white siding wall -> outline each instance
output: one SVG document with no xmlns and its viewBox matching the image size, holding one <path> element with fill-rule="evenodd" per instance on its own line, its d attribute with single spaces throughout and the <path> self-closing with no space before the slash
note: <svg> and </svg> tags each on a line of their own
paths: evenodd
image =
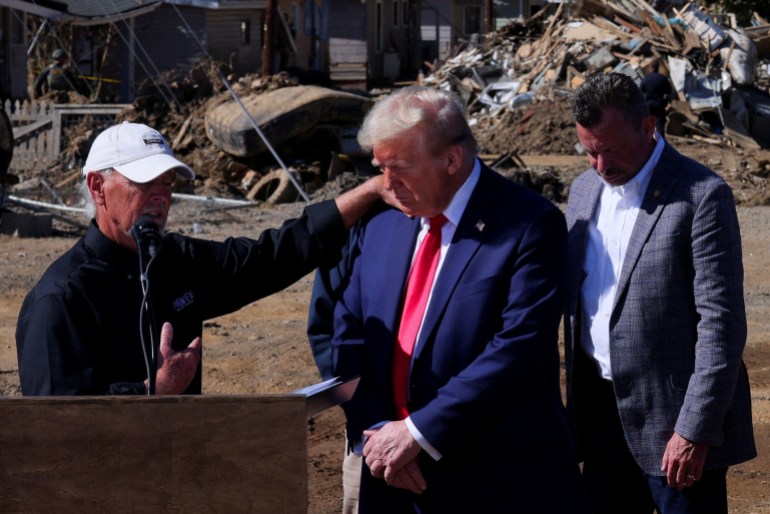
<svg viewBox="0 0 770 514">
<path fill-rule="evenodd" d="M 451 0 L 435 0 L 430 4 L 434 9 L 428 8 L 423 3 L 420 14 L 421 38 L 424 46 L 432 47 L 433 51 L 437 51 L 439 59 L 444 59 L 448 57 L 451 46 L 452 30 L 449 19 L 452 20 L 452 4 Z"/>
<path fill-rule="evenodd" d="M 362 4 L 360 0 L 335 0 L 332 13 L 329 20 L 329 51 L 331 64 L 338 63 L 367 63 L 367 14 L 366 5 Z"/>
</svg>

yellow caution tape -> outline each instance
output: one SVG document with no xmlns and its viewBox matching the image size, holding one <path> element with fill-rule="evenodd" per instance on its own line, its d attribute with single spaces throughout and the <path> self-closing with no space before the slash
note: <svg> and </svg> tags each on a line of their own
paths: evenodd
<svg viewBox="0 0 770 514">
<path fill-rule="evenodd" d="M 89 80 L 96 81 L 100 81 L 110 83 L 118 84 L 122 81 L 116 79 L 112 79 L 101 77 L 96 77 L 80 75 L 79 78 Z"/>
</svg>

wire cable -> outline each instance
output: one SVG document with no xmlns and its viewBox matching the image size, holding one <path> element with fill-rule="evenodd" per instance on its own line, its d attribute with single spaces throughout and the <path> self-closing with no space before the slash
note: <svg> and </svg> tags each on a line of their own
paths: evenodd
<svg viewBox="0 0 770 514">
<path fill-rule="evenodd" d="M 157 255 L 152 256 L 146 264 L 144 262 L 144 252 L 139 248 L 137 248 L 139 257 L 140 280 L 143 296 L 140 308 L 139 322 L 140 336 L 140 341 L 142 348 L 148 380 L 147 395 L 155 395 L 156 391 L 157 359 L 157 354 L 156 350 L 157 346 L 155 334 L 156 330 L 154 315 L 151 304 L 151 291 L 149 277 L 150 269 Z M 148 346 L 150 350 L 148 356 Z"/>
<path fill-rule="evenodd" d="M 118 20 L 121 21 L 137 46 L 141 50 L 145 60 L 139 58 L 138 54 L 131 52 L 131 47 L 130 43 L 114 19 L 114 17 L 107 12 L 102 2 L 98 3 L 105 17 L 114 28 L 126 47 L 136 58 L 136 60 L 146 75 L 168 106 L 175 104 L 181 113 L 186 113 L 185 109 L 173 93 L 168 85 L 162 79 L 160 84 L 155 79 L 156 75 L 161 80 L 161 74 L 154 62 L 137 36 L 135 32 L 126 19 Z M 152 70 L 148 69 L 147 64 L 151 66 Z M 110 2 L 116 7 L 114 1 Z"/>
<path fill-rule="evenodd" d="M 290 181 L 305 202 L 309 203 L 310 199 L 304 191 L 294 175 L 290 171 L 270 142 L 259 127 L 253 116 L 249 113 L 238 94 L 234 90 L 222 71 L 218 68 L 220 77 L 228 91 L 247 117 L 251 125 L 277 162 L 282 169 L 287 175 Z M 170 4 L 187 28 L 187 32 L 191 35 L 201 50 L 208 58 L 213 60 L 184 17 L 175 4 Z"/>
</svg>

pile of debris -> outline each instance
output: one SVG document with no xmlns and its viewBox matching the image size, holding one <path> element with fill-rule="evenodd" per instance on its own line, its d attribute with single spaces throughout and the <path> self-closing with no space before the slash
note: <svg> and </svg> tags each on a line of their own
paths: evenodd
<svg viewBox="0 0 770 514">
<path fill-rule="evenodd" d="M 770 146 L 770 24 L 755 13 L 750 27 L 739 28 L 732 15 L 708 15 L 693 3 L 658 11 L 642 0 L 581 0 L 572 13 L 564 2 L 549 16 L 546 10 L 529 19 L 515 21 L 488 35 L 482 44 L 468 47 L 435 67 L 422 83 L 456 91 L 467 104 L 471 123 L 485 161 L 511 179 L 526 184 L 556 202 L 564 201 L 571 179 L 586 167 L 585 159 L 573 157 L 580 153 L 569 104 L 572 92 L 591 72 L 615 70 L 641 80 L 650 62 L 662 63 L 678 94 L 669 112 L 665 136 L 679 147 L 710 147 L 711 153 L 692 155 L 726 176 L 741 203 L 770 203 L 770 154 L 761 150 Z M 289 181 L 299 183 L 312 199 L 331 197 L 363 180 L 373 170 L 355 142 L 356 129 L 377 90 L 362 95 L 306 89 L 297 78 L 287 74 L 234 76 L 224 64 L 202 61 L 188 71 L 172 71 L 141 87 L 136 102 L 117 119 L 146 123 L 164 133 L 177 156 L 196 170 L 197 178 L 183 193 L 273 202 L 294 201 L 302 197 Z M 298 88 L 296 98 L 311 95 L 294 112 L 280 113 L 274 125 L 264 117 L 257 121 L 280 147 L 278 153 L 287 163 L 279 163 L 254 137 L 245 119 L 237 119 L 233 92 L 251 109 L 263 109 L 267 101 L 286 87 Z M 72 191 L 58 190 L 56 194 L 70 205 L 76 204 L 75 181 L 61 180 L 84 161 L 92 140 L 103 128 L 87 118 L 65 134 L 68 143 L 59 164 L 40 173 L 55 174 L 47 183 L 71 185 Z M 570 164 L 528 166 L 521 157 L 533 154 L 570 157 Z M 281 125 L 304 131 L 283 142 Z M 286 99 L 273 102 L 275 112 L 293 102 Z M 303 117 L 309 112 L 324 115 L 311 123 Z M 40 196 L 51 196 L 41 189 Z"/>
<path fill-rule="evenodd" d="M 749 148 L 770 147 L 770 103 L 768 71 L 770 67 L 770 24 L 755 13 L 752 27 L 739 28 L 733 15 L 709 16 L 691 2 L 680 9 L 672 7 L 659 13 L 643 0 L 580 0 L 574 13 L 568 13 L 564 3 L 560 4 L 555 14 L 545 21 L 536 17 L 512 23 L 493 34 L 481 45 L 469 48 L 449 59 L 422 82 L 455 90 L 466 102 L 481 139 L 492 138 L 487 132 L 503 125 L 522 121 L 506 119 L 539 100 L 565 97 L 583 82 L 588 74 L 600 71 L 618 71 L 641 80 L 648 65 L 657 61 L 667 72 L 678 95 L 668 116 L 667 134 L 694 138 L 716 144 Z M 574 133 L 568 139 L 553 133 L 554 140 L 575 141 Z M 527 141 L 528 151 L 533 152 L 531 141 Z M 542 152 L 554 151 L 546 146 Z"/>
<path fill-rule="evenodd" d="M 211 138 L 224 132 L 220 126 L 215 134 L 206 122 L 207 114 L 235 105 L 233 93 L 248 104 L 251 99 L 266 98 L 277 91 L 292 87 L 298 97 L 313 86 L 302 86 L 297 78 L 284 72 L 268 76 L 252 74 L 236 78 L 225 65 L 209 61 L 198 63 L 187 71 L 173 70 L 140 86 L 135 102 L 117 117 L 117 122 L 128 121 L 148 124 L 165 135 L 176 156 L 195 170 L 197 179 L 177 192 L 212 197 L 238 198 L 275 203 L 298 200 L 300 194 L 289 181 L 286 174 L 269 154 L 239 154 Z M 296 138 L 279 149 L 291 172 L 306 193 L 326 197 L 364 179 L 355 177 L 360 166 L 364 175 L 370 170 L 370 165 L 340 156 L 339 137 L 325 137 L 317 130 L 312 133 L 314 144 L 296 144 Z M 86 115 L 80 122 L 63 129 L 63 150 L 57 162 L 40 172 L 40 176 L 21 184 L 15 191 L 27 198 L 49 200 L 52 194 L 44 184 L 62 184 L 56 191 L 57 201 L 76 207 L 79 200 L 78 181 L 64 179 L 76 178 L 94 139 L 107 126 Z M 74 93 L 52 92 L 44 100 L 59 103 L 87 103 L 88 99 Z M 312 127 L 295 119 L 293 123 L 307 132 Z M 342 174 L 354 175 L 333 182 L 328 180 Z M 352 123 L 358 125 L 364 114 L 362 110 Z M 273 110 L 280 111 L 286 102 L 274 104 Z M 371 101 L 362 97 L 362 103 Z"/>
<path fill-rule="evenodd" d="M 274 203 L 292 201 L 301 198 L 299 191 L 289 181 L 287 169 L 306 194 L 323 194 L 329 179 L 346 172 L 355 175 L 362 162 L 340 156 L 340 137 L 338 122 L 344 125 L 341 107 L 347 107 L 345 121 L 358 125 L 366 112 L 350 107 L 352 95 L 301 84 L 298 78 L 285 72 L 267 76 L 253 74 L 237 77 L 217 63 L 207 61 L 187 72 L 166 78 L 160 82 L 168 85 L 175 101 L 170 103 L 163 89 L 147 83 L 146 94 L 141 94 L 121 119 L 146 124 L 159 130 L 167 137 L 175 155 L 196 170 L 196 180 L 189 192 L 200 195 L 243 198 Z M 246 108 L 259 125 L 279 157 L 286 160 L 284 171 L 275 158 L 264 146 L 261 152 L 241 149 L 234 142 L 238 137 L 257 140 L 257 136 L 240 107 Z M 332 114 L 321 128 L 311 123 L 308 108 L 318 117 L 325 112 Z M 288 88 L 293 92 L 278 99 L 269 100 Z M 252 106 L 262 104 L 261 114 L 254 116 Z M 339 185 L 335 183 L 328 186 L 331 191 L 338 191 Z M 370 171 L 370 166 L 363 165 L 363 173 Z M 290 130 L 287 124 L 296 125 L 297 129 Z M 284 138 L 278 145 L 277 133 Z M 293 97 L 298 105 L 290 105 Z M 312 144 L 305 144 L 307 139 L 312 139 Z M 349 178 L 345 182 L 359 182 Z M 361 103 L 369 101 L 361 97 Z M 290 133 L 295 137 L 284 137 Z"/>
</svg>

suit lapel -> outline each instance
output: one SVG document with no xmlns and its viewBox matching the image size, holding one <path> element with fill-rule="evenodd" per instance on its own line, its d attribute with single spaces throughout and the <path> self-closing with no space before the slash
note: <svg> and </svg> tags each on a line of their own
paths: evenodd
<svg viewBox="0 0 770 514">
<path fill-rule="evenodd" d="M 386 254 L 382 270 L 378 279 L 380 286 L 376 287 L 376 304 L 382 308 L 381 316 L 386 325 L 393 328 L 393 334 L 398 333 L 403 300 L 412 258 L 415 248 L 416 241 L 420 228 L 419 218 L 410 218 L 405 215 L 400 215 L 397 219 L 387 239 L 378 245 Z"/>
<path fill-rule="evenodd" d="M 647 242 L 654 227 L 658 221 L 669 197 L 673 191 L 678 180 L 672 172 L 672 161 L 676 161 L 676 157 L 671 148 L 667 143 L 665 148 L 652 175 L 634 226 L 624 260 L 616 290 L 613 306 L 614 311 L 623 292 L 628 285 L 631 275 L 638 261 L 644 246 Z"/>
<path fill-rule="evenodd" d="M 575 259 L 569 259 L 570 305 L 576 307 L 584 273 L 583 268 L 587 241 L 589 232 L 588 230 L 598 206 L 599 198 L 603 187 L 603 183 L 594 170 L 590 170 L 584 184 L 577 183 L 571 193 L 572 199 L 571 204 L 574 212 L 569 220 L 568 247 L 568 255 L 581 256 Z"/>
<path fill-rule="evenodd" d="M 480 247 L 487 233 L 493 229 L 493 223 L 497 221 L 495 216 L 490 213 L 492 206 L 496 204 L 493 190 L 489 185 L 490 173 L 496 173 L 482 165 L 480 178 L 471 196 L 455 233 L 441 269 L 436 280 L 415 351 L 415 358 L 419 358 L 429 339 L 435 331 L 441 317 L 452 294 L 464 271 Z"/>
</svg>

